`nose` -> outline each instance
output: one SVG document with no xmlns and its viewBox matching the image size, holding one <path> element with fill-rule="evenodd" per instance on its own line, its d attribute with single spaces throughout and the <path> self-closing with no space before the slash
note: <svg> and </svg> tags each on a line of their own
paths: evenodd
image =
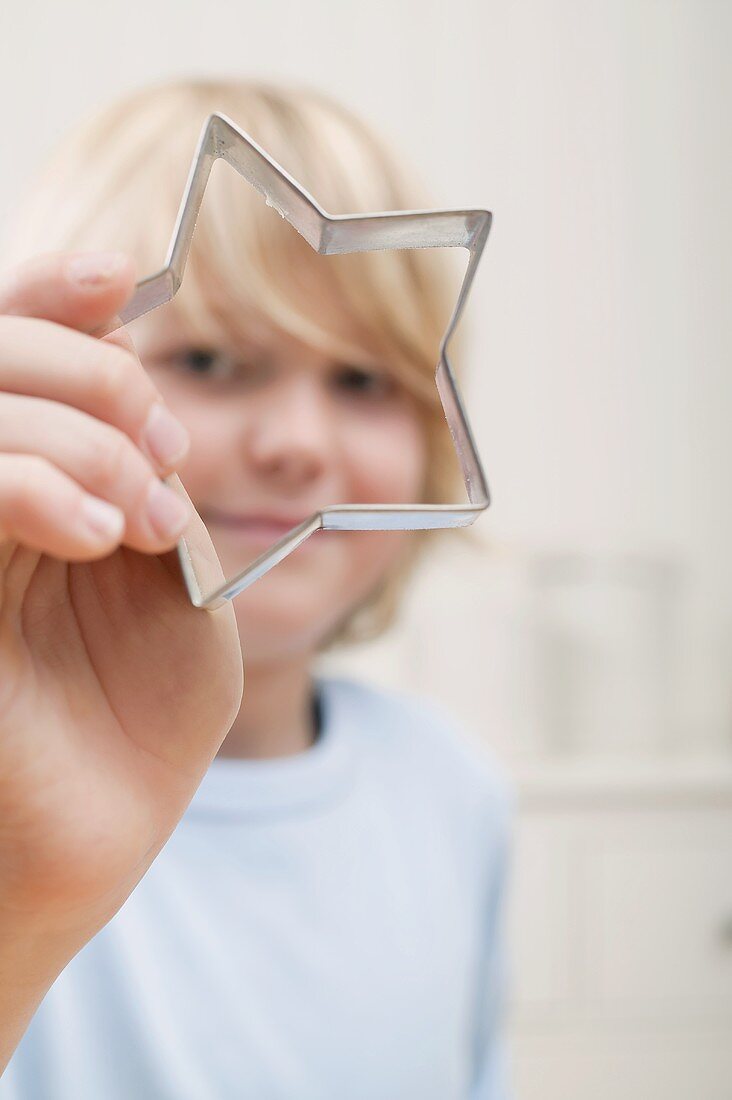
<svg viewBox="0 0 732 1100">
<path fill-rule="evenodd" d="M 284 489 L 294 491 L 317 482 L 329 468 L 334 452 L 334 425 L 326 396 L 319 387 L 317 379 L 292 373 L 267 389 L 251 407 L 244 442 L 248 460 L 260 475 L 267 477 Z"/>
</svg>

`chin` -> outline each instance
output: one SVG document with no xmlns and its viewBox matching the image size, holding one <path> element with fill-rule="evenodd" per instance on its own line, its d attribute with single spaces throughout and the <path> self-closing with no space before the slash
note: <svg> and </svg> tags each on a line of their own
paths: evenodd
<svg viewBox="0 0 732 1100">
<path fill-rule="evenodd" d="M 364 599 L 394 561 L 395 553 L 402 541 L 393 537 L 395 533 L 367 532 L 352 533 L 334 532 L 333 539 L 319 533 L 234 598 L 233 602 L 245 664 L 274 661 L 314 652 L 333 631 Z M 234 554 L 221 559 L 227 576 L 235 575 Z"/>
<path fill-rule="evenodd" d="M 313 598 L 318 589 L 312 589 L 307 593 L 293 591 L 293 586 L 281 586 L 279 591 L 274 591 L 275 585 L 269 585 L 269 591 L 264 591 L 265 577 L 235 597 L 233 602 L 245 665 L 265 661 L 279 660 L 314 652 L 336 623 L 331 614 L 326 614 L 327 604 Z"/>
</svg>

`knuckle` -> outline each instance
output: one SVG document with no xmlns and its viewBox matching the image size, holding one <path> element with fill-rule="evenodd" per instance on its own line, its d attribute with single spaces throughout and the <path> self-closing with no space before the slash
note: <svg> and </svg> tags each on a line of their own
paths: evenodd
<svg viewBox="0 0 732 1100">
<path fill-rule="evenodd" d="M 95 484 L 103 492 L 118 489 L 125 479 L 125 472 L 130 460 L 131 445 L 125 434 L 116 429 L 110 428 L 101 438 L 92 445 L 89 460 L 89 468 L 93 471 Z"/>
<path fill-rule="evenodd" d="M 109 346 L 105 352 L 93 366 L 96 396 L 105 409 L 114 409 L 118 407 L 125 392 L 129 390 L 133 377 L 132 369 L 134 364 L 132 358 L 124 349 Z"/>
<path fill-rule="evenodd" d="M 38 504 L 46 489 L 52 473 L 50 462 L 40 455 L 24 455 L 17 458 L 17 476 L 9 479 L 5 496 L 5 504 L 7 509 L 14 514 L 21 514 Z"/>
<path fill-rule="evenodd" d="M 152 401 L 159 399 L 160 395 L 149 376 L 144 370 L 133 352 L 113 344 L 106 344 L 104 356 L 100 356 L 99 364 L 94 366 L 96 398 L 103 411 L 110 413 L 119 410 L 123 404 L 147 408 Z"/>
<path fill-rule="evenodd" d="M 4 348 L 5 346 L 12 347 L 14 343 L 27 327 L 27 318 L 5 313 L 0 313 L 0 348 Z"/>
</svg>

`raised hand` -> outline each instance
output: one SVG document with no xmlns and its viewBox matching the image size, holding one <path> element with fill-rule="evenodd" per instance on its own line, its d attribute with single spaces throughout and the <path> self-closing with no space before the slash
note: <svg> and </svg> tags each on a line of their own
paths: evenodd
<svg viewBox="0 0 732 1100">
<path fill-rule="evenodd" d="M 99 340 L 89 334 L 110 320 L 130 296 L 134 283 L 133 264 L 124 257 L 57 254 L 37 258 L 10 273 L 0 287 L 0 1067 L 13 1048 L 40 998 L 70 957 L 118 910 L 172 832 L 239 710 L 243 684 L 242 658 L 232 605 L 211 612 L 190 605 L 174 548 L 181 530 L 164 526 L 182 500 L 187 504 L 182 519 L 190 552 L 223 580 L 211 539 L 160 447 L 175 442 L 174 423 L 159 431 L 157 453 L 145 431 L 151 409 L 161 425 L 162 399 L 124 335 Z M 171 474 L 175 492 L 160 482 Z"/>
</svg>

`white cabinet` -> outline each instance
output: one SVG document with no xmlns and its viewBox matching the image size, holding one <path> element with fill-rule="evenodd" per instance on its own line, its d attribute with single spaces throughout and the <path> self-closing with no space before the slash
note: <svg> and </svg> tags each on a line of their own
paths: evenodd
<svg viewBox="0 0 732 1100">
<path fill-rule="evenodd" d="M 516 1100 L 732 1100 L 732 771 L 727 767 L 675 767 L 601 773 L 554 768 L 519 780 L 519 807 L 509 921 L 512 966 L 511 1041 Z"/>
</svg>

